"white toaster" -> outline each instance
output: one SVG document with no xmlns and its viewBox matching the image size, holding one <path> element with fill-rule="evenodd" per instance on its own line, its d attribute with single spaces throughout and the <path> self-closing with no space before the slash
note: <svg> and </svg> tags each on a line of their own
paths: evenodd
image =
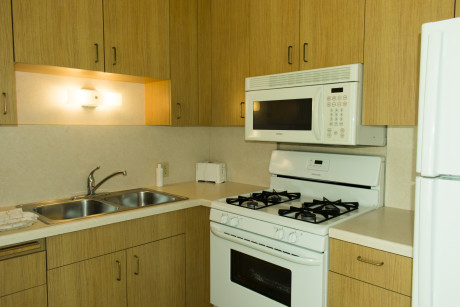
<svg viewBox="0 0 460 307">
<path fill-rule="evenodd" d="M 226 181 L 226 167 L 225 163 L 215 162 L 201 162 L 196 164 L 196 181 L 201 181 L 218 183 L 222 183 Z"/>
</svg>

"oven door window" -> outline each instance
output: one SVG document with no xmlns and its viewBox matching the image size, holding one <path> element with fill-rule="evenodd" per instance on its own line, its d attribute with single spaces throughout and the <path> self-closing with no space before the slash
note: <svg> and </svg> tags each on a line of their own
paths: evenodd
<svg viewBox="0 0 460 307">
<path fill-rule="evenodd" d="M 291 271 L 285 268 L 276 265 L 231 249 L 231 281 L 267 297 L 287 306 L 291 306 Z"/>
<path fill-rule="evenodd" d="M 312 131 L 312 98 L 305 98 L 303 99 L 273 100 L 267 101 L 253 101 L 253 130 L 287 130 Z"/>
</svg>

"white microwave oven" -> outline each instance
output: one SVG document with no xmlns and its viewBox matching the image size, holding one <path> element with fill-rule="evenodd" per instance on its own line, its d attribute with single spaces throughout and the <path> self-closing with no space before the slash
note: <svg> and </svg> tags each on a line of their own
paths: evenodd
<svg viewBox="0 0 460 307">
<path fill-rule="evenodd" d="M 363 63 L 348 65 L 256 77 L 246 78 L 245 129 L 245 136 L 246 140 L 320 144 L 349 145 L 363 145 L 382 146 L 386 145 L 386 126 L 361 126 L 362 84 Z"/>
</svg>

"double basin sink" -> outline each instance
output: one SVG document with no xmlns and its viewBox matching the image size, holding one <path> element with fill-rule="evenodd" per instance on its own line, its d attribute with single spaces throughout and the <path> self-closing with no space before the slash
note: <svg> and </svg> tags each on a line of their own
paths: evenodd
<svg viewBox="0 0 460 307">
<path fill-rule="evenodd" d="M 187 198 L 144 188 L 138 189 L 114 192 L 89 196 L 72 200 L 67 199 L 20 205 L 23 210 L 33 212 L 39 214 L 39 219 L 48 224 L 53 224 L 71 221 L 78 219 L 91 217 L 139 208 L 179 201 L 187 199 Z"/>
</svg>

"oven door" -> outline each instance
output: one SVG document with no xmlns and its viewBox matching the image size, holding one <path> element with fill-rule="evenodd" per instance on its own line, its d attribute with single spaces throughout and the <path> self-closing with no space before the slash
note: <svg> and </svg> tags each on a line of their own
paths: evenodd
<svg viewBox="0 0 460 307">
<path fill-rule="evenodd" d="M 326 281 L 325 254 L 311 251 L 265 237 L 216 223 L 211 222 L 211 303 L 219 307 L 229 307 L 262 306 L 266 307 L 283 306 L 309 306 L 320 307 L 326 305 Z"/>
<path fill-rule="evenodd" d="M 323 86 L 305 86 L 301 87 L 252 91 L 246 92 L 245 121 L 245 135 L 247 140 L 312 143 L 322 143 L 324 138 L 323 127 Z"/>
</svg>

